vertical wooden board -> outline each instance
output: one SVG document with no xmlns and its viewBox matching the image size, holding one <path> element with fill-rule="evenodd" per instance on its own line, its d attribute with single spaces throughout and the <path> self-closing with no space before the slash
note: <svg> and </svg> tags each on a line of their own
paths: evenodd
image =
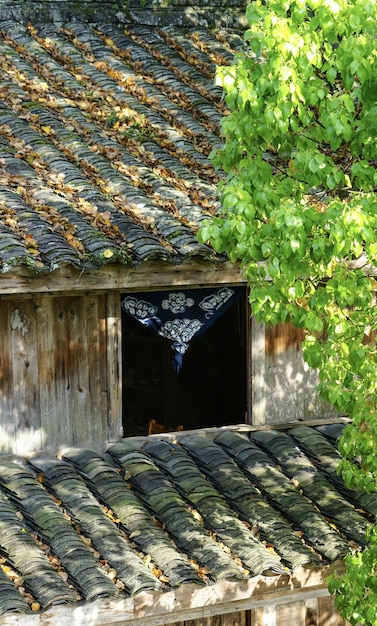
<svg viewBox="0 0 377 626">
<path fill-rule="evenodd" d="M 103 387 L 102 382 L 101 370 L 106 369 L 106 361 L 101 360 L 101 338 L 99 302 L 101 297 L 96 295 L 85 297 L 84 303 L 85 311 L 85 328 L 84 330 L 87 348 L 88 374 L 88 407 L 86 419 L 88 431 L 87 436 L 88 442 L 98 443 L 106 441 L 106 432 L 103 421 L 101 392 Z"/>
<path fill-rule="evenodd" d="M 40 396 L 41 420 L 42 429 L 45 435 L 45 447 L 56 448 L 62 445 L 72 445 L 72 424 L 69 418 L 70 411 L 67 405 L 66 389 L 69 384 L 67 368 L 67 349 L 68 339 L 66 335 L 65 318 L 65 312 L 60 300 L 50 296 L 41 296 L 37 301 L 37 322 Z"/>
<path fill-rule="evenodd" d="M 39 359 L 41 370 L 41 409 L 44 428 L 47 434 L 46 446 L 54 448 L 64 445 L 87 445 L 108 442 L 108 395 L 108 385 L 107 362 L 109 352 L 116 355 L 120 343 L 117 320 L 111 320 L 111 351 L 109 347 L 109 333 L 107 328 L 105 296 L 91 296 L 83 295 L 72 297 L 57 297 L 45 296 L 38 299 L 38 325 Z M 112 378 L 114 393 L 111 401 L 115 408 L 119 402 L 116 391 L 121 382 L 119 378 L 120 362 L 116 361 Z M 121 409 L 114 409 L 114 414 L 118 416 L 121 423 Z M 117 312 L 119 318 L 120 305 Z"/>
<path fill-rule="evenodd" d="M 97 443 L 104 443 L 108 441 L 107 408 L 107 364 L 105 296 L 91 295 L 85 295 L 69 299 L 66 317 L 67 325 L 67 336 L 69 336 L 68 365 L 68 372 L 70 380 L 70 404 L 74 421 L 73 428 L 73 444 L 78 445 L 87 445 Z"/>
<path fill-rule="evenodd" d="M 249 611 L 249 622 L 246 626 L 276 626 L 276 611 L 274 606 L 267 608 L 263 609 L 263 608 L 256 609 Z"/>
<path fill-rule="evenodd" d="M 257 611 L 255 610 L 251 610 L 247 612 L 247 625 L 245 626 L 259 626 L 258 621 Z"/>
<path fill-rule="evenodd" d="M 199 618 L 194 620 L 190 620 L 185 622 L 185 626 L 222 626 L 222 616 L 220 615 L 218 616 L 207 617 Z"/>
<path fill-rule="evenodd" d="M 13 384 L 13 372 L 11 350 L 10 304 L 8 300 L 0 300 L 0 325 L 1 329 L 0 336 L 0 453 L 11 453 L 15 450 L 16 444 L 16 427 L 13 412 L 14 401 Z"/>
<path fill-rule="evenodd" d="M 329 597 L 318 598 L 318 626 L 350 626 L 348 621 L 342 618 L 336 610 L 335 607 L 334 600 L 332 596 L 327 596 Z"/>
<path fill-rule="evenodd" d="M 246 612 L 244 611 L 242 612 L 230 613 L 222 615 L 221 618 L 221 626 L 247 626 L 246 619 Z"/>
<path fill-rule="evenodd" d="M 318 611 L 318 598 L 313 598 L 305 601 L 305 612 L 306 610 L 305 619 L 305 626 L 318 626 L 319 622 Z"/>
<path fill-rule="evenodd" d="M 253 375 L 252 364 L 252 319 L 250 305 L 247 296 L 246 301 L 245 312 L 246 320 L 245 318 L 246 340 L 246 414 L 246 423 L 251 425 L 253 421 L 252 405 L 253 399 L 253 380 L 252 373 Z"/>
<path fill-rule="evenodd" d="M 88 444 L 92 442 L 91 420 L 89 419 L 90 409 L 89 372 L 88 345 L 86 318 L 86 309 L 87 295 L 71 298 L 63 298 L 62 303 L 65 308 L 66 334 L 68 339 L 67 346 L 68 379 L 69 383 L 66 389 L 66 398 L 69 409 L 68 418 L 72 421 L 73 444 L 78 446 Z"/>
<path fill-rule="evenodd" d="M 121 438 L 123 433 L 122 422 L 122 340 L 121 317 L 120 295 L 116 292 L 110 292 L 106 298 L 106 321 L 107 343 L 107 369 L 108 383 L 107 387 L 108 393 L 108 442 L 115 441 Z"/>
<path fill-rule="evenodd" d="M 22 453 L 29 451 L 40 450 L 43 446 L 39 405 L 39 369 L 37 349 L 37 338 L 36 307 L 33 299 L 26 299 L 11 303 L 9 310 L 12 364 L 13 368 L 13 414 L 16 431 L 16 442 L 15 453 Z"/>
<path fill-rule="evenodd" d="M 318 371 L 310 368 L 305 363 L 304 376 L 304 387 L 305 391 L 304 402 L 304 419 L 309 419 L 318 417 L 327 418 L 334 418 L 344 414 L 338 411 L 328 403 L 321 399 L 317 390 L 319 379 Z"/>
<path fill-rule="evenodd" d="M 101 433 L 102 431 L 101 441 L 105 442 L 109 441 L 108 434 L 109 390 L 108 392 L 108 367 L 109 367 L 107 359 L 107 330 L 106 309 L 107 295 L 100 295 L 98 303 L 98 322 L 99 344 L 99 355 L 100 391 L 100 397 L 98 401 L 101 405 Z"/>
<path fill-rule="evenodd" d="M 276 626 L 292 626 L 293 624 L 296 626 L 305 626 L 306 608 L 304 602 L 297 602 L 293 603 L 283 604 L 276 607 Z"/>
<path fill-rule="evenodd" d="M 250 626 L 263 626 L 263 609 L 252 609 L 250 612 L 250 616 L 249 620 L 250 622 Z"/>
<path fill-rule="evenodd" d="M 266 400 L 266 420 L 270 423 L 282 423 L 288 421 L 294 421 L 319 417 L 333 417 L 340 415 L 332 407 L 320 399 L 317 390 L 319 380 L 317 371 L 312 369 L 304 362 L 302 347 L 304 336 L 302 329 L 298 329 L 289 323 L 266 326 L 265 344 Z"/>
<path fill-rule="evenodd" d="M 261 425 L 265 423 L 266 417 L 266 377 L 265 354 L 265 324 L 259 323 L 253 318 L 251 323 L 250 344 L 251 355 L 247 358 L 251 361 L 251 405 L 252 423 L 255 425 Z"/>
<path fill-rule="evenodd" d="M 286 421 L 295 421 L 303 418 L 305 389 L 303 384 L 304 376 L 304 365 L 301 347 L 303 335 L 302 330 L 294 328 L 292 324 L 286 323 L 273 326 L 266 326 L 265 344 L 266 356 L 266 373 L 267 401 L 266 420 L 270 423 L 282 423 Z"/>
<path fill-rule="evenodd" d="M 81 298 L 82 305 L 83 325 L 80 339 L 83 344 L 83 348 L 86 353 L 87 371 L 87 407 L 85 416 L 82 426 L 83 444 L 86 438 L 87 443 L 98 441 L 100 425 L 98 418 L 98 414 L 100 410 L 100 404 L 98 395 L 99 389 L 99 365 L 98 360 L 99 344 L 98 321 L 98 296 L 86 295 Z"/>
<path fill-rule="evenodd" d="M 63 420 L 63 431 L 66 438 L 61 442 L 71 445 L 76 443 L 75 439 L 75 435 L 80 426 L 77 427 L 76 423 L 79 417 L 76 413 L 76 408 L 72 398 L 73 390 L 75 386 L 74 373 L 74 347 L 78 347 L 72 340 L 72 334 L 74 337 L 74 330 L 72 330 L 72 321 L 74 325 L 75 313 L 73 306 L 73 298 L 57 297 L 54 300 L 53 322 L 55 326 L 55 363 L 56 377 L 55 382 L 58 401 L 59 412 Z"/>
</svg>

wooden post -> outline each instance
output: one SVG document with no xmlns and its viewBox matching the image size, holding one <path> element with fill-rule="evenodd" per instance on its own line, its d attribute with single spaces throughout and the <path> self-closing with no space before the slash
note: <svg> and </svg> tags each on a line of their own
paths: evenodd
<svg viewBox="0 0 377 626">
<path fill-rule="evenodd" d="M 122 341 L 121 314 L 120 295 L 116 292 L 112 292 L 106 295 L 106 320 L 107 342 L 107 374 L 108 378 L 107 382 L 108 400 L 108 441 L 110 442 L 119 440 L 123 436 L 122 419 Z"/>
<path fill-rule="evenodd" d="M 0 341 L 0 353 L 1 357 L 0 376 L 0 453 L 6 453 L 13 452 L 16 444 L 16 426 L 13 413 L 15 399 L 13 389 L 13 370 L 11 354 L 10 312 L 11 307 L 9 302 L 1 300 L 0 305 L 0 322 L 1 326 Z"/>
<path fill-rule="evenodd" d="M 250 322 L 251 326 L 250 337 L 251 339 L 250 344 L 251 378 L 251 423 L 254 425 L 261 425 L 265 423 L 266 415 L 266 394 L 265 371 L 265 325 L 256 321 L 253 317 Z"/>
</svg>

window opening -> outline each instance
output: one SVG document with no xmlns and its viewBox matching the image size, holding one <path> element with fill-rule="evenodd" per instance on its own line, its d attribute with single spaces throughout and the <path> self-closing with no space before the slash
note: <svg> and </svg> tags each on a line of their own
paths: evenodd
<svg viewBox="0 0 377 626">
<path fill-rule="evenodd" d="M 148 433 L 148 425 L 152 419 L 165 430 L 181 427 L 185 430 L 245 422 L 246 406 L 246 303 L 245 289 L 238 296 L 222 315 L 203 332 L 193 336 L 186 347 L 179 374 L 172 366 L 172 356 L 171 339 L 156 334 L 148 324 L 142 324 L 130 315 L 123 313 L 123 424 L 125 436 L 144 435 Z M 122 296 L 122 302 L 131 295 Z"/>
</svg>

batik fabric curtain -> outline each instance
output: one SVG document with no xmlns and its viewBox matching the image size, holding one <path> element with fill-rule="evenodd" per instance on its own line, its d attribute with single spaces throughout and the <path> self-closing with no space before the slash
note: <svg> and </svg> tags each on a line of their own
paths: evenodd
<svg viewBox="0 0 377 626">
<path fill-rule="evenodd" d="M 243 292 L 243 288 L 237 287 L 224 286 L 220 287 L 200 289 L 190 289 L 135 293 L 124 296 L 122 300 L 122 308 L 126 314 L 130 315 L 144 325 L 153 330 L 156 334 L 169 340 L 174 353 L 173 364 L 176 371 L 180 373 L 182 366 L 182 358 L 193 338 L 206 330 L 222 315 L 231 307 Z"/>
</svg>

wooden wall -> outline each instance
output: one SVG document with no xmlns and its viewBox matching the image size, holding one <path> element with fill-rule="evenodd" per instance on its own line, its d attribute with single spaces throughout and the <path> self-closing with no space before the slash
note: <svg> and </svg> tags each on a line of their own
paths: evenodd
<svg viewBox="0 0 377 626">
<path fill-rule="evenodd" d="M 115 291 L 105 292 L 90 292 L 86 294 L 58 295 L 39 294 L 34 297 L 3 296 L 0 300 L 0 454 L 18 454 L 45 449 L 57 450 L 60 446 L 105 444 L 122 436 L 122 414 L 121 313 L 119 292 Z M 254 424 L 278 424 L 306 419 L 336 417 L 334 410 L 318 400 L 316 392 L 317 376 L 305 366 L 302 357 L 300 332 L 287 325 L 266 329 L 251 319 L 248 337 L 248 422 Z"/>
<path fill-rule="evenodd" d="M 300 602 L 290 603 L 286 603 L 274 606 L 273 604 L 256 609 L 203 618 L 181 622 L 176 622 L 170 626 L 350 626 L 348 621 L 340 617 L 334 607 L 334 602 L 332 597 L 321 597 Z"/>
<path fill-rule="evenodd" d="M 291 324 L 280 324 L 270 327 L 257 323 L 255 319 L 251 319 L 249 333 L 250 337 L 249 378 L 250 415 L 249 422 L 256 425 L 261 424 L 281 424 L 287 422 L 320 418 L 333 418 L 339 415 L 331 406 L 320 400 L 317 392 L 318 378 L 317 372 L 310 369 L 303 360 L 302 347 L 303 334 L 302 330 L 294 328 Z"/>
<path fill-rule="evenodd" d="M 117 294 L 104 295 L 45 296 L 23 299 L 0 299 L 0 306 L 0 453 L 21 453 L 43 449 L 55 449 L 61 446 L 98 444 L 116 440 L 121 436 L 121 359 L 120 300 Z"/>
</svg>

